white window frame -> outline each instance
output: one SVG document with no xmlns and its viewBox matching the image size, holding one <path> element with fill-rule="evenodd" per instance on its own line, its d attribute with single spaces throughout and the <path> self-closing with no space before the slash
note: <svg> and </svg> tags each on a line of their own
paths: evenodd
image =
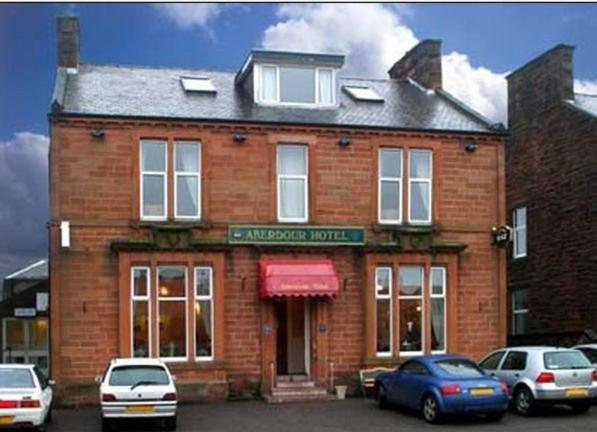
<svg viewBox="0 0 597 432">
<path fill-rule="evenodd" d="M 139 147 L 139 169 L 140 175 L 139 179 L 140 185 L 140 194 L 139 198 L 140 204 L 140 219 L 146 221 L 162 221 L 167 220 L 168 206 L 167 180 L 168 166 L 168 141 L 159 139 L 154 140 L 150 139 L 141 139 Z M 143 180 L 145 175 L 152 176 L 161 176 L 163 180 L 164 195 L 163 206 L 164 211 L 162 215 L 156 216 L 146 216 L 144 213 L 144 182 Z M 164 171 L 143 171 L 143 144 L 146 142 L 159 142 L 163 144 L 164 150 Z"/>
<path fill-rule="evenodd" d="M 378 152 L 378 222 L 381 224 L 386 224 L 393 225 L 402 223 L 403 203 L 403 179 L 404 173 L 403 169 L 404 163 L 404 152 L 401 148 L 381 147 Z M 382 182 L 390 182 L 398 184 L 399 202 L 398 215 L 398 219 L 382 219 Z M 384 151 L 398 152 L 400 155 L 400 177 L 382 177 L 382 155 Z"/>
<path fill-rule="evenodd" d="M 147 359 L 152 357 L 152 336 L 153 330 L 151 310 L 151 271 L 150 267 L 144 266 L 134 266 L 130 268 L 130 346 L 131 357 L 135 357 L 134 344 L 134 301 L 144 301 L 147 303 L 148 311 L 148 352 Z M 146 295 L 144 296 L 135 295 L 135 282 L 134 275 L 137 270 L 146 271 Z M 147 357 L 136 357 L 139 358 L 145 358 Z"/>
<path fill-rule="evenodd" d="M 393 354 L 394 340 L 394 333 L 393 329 L 394 325 L 393 314 L 392 287 L 392 280 L 393 276 L 391 267 L 384 266 L 380 266 L 375 268 L 375 278 L 374 282 L 375 290 L 376 314 L 376 357 L 391 357 Z M 377 351 L 377 334 L 378 304 L 378 300 L 388 301 L 390 306 L 390 341 L 389 352 L 381 352 Z M 383 270 L 388 272 L 389 276 L 389 290 L 388 294 L 379 294 L 377 287 L 378 272 Z"/>
<path fill-rule="evenodd" d="M 448 325 L 447 316 L 448 313 L 447 308 L 447 285 L 446 268 L 439 266 L 432 266 L 430 269 L 429 285 L 429 289 L 430 299 L 442 299 L 444 304 L 444 320 L 444 327 L 443 325 L 444 333 L 444 350 L 431 350 L 431 354 L 445 354 L 447 351 L 447 340 L 448 332 L 447 323 Z M 442 294 L 433 294 L 433 271 L 441 271 L 442 275 Z M 432 310 L 429 316 L 430 316 L 430 325 L 433 326 L 432 315 Z M 430 305 L 431 307 L 431 300 Z"/>
<path fill-rule="evenodd" d="M 174 143 L 174 168 L 174 205 L 175 219 L 180 220 L 200 220 L 202 212 L 201 190 L 202 152 L 202 146 L 200 140 L 176 140 Z M 197 179 L 197 214 L 192 216 L 184 216 L 178 214 L 178 195 L 177 191 L 178 187 L 178 177 L 193 177 Z M 198 153 L 199 157 L 198 164 L 198 172 L 177 171 L 176 160 L 177 144 L 196 144 L 198 147 Z"/>
<path fill-rule="evenodd" d="M 410 149 L 408 153 L 408 219 L 409 223 L 417 225 L 430 225 L 432 220 L 433 204 L 432 197 L 433 197 L 432 190 L 433 168 L 433 152 L 429 149 Z M 413 183 L 428 183 L 428 197 L 429 207 L 428 218 L 424 219 L 415 219 L 411 217 L 411 213 L 412 187 L 411 187 Z M 414 153 L 424 153 L 429 155 L 429 178 L 417 177 L 412 177 L 411 162 L 411 155 Z"/>
<path fill-rule="evenodd" d="M 309 149 L 307 145 L 301 144 L 288 144 L 285 143 L 276 145 L 276 165 L 277 187 L 277 217 L 279 222 L 290 223 L 303 223 L 308 222 L 309 216 L 309 183 L 308 179 L 309 175 Z M 305 213 L 303 218 L 292 218 L 282 217 L 281 212 L 281 179 L 296 180 L 303 180 L 304 188 L 304 207 Z M 304 149 L 305 165 L 305 175 L 287 174 L 280 174 L 279 157 L 279 150 L 283 147 L 299 147 Z"/>
<path fill-rule="evenodd" d="M 328 67 L 317 67 L 280 64 L 262 63 L 254 66 L 254 98 L 255 102 L 264 105 L 270 105 L 307 108 L 330 107 L 335 107 L 337 104 L 337 93 L 336 84 L 337 80 L 336 73 L 336 69 Z M 281 101 L 280 76 L 280 67 L 291 68 L 293 67 L 303 69 L 314 69 L 315 84 L 314 95 L 314 103 L 284 102 Z M 262 96 L 262 67 L 275 68 L 276 92 L 276 96 L 275 100 L 264 100 Z M 321 103 L 319 92 L 319 76 L 320 70 L 328 70 L 332 72 L 332 104 L 325 104 Z"/>
<path fill-rule="evenodd" d="M 211 356 L 197 356 L 196 335 L 196 328 L 197 324 L 196 317 L 196 313 L 193 314 L 193 336 L 195 339 L 195 348 L 194 357 L 196 362 L 214 361 L 215 344 L 214 321 L 214 299 L 213 292 L 214 288 L 213 281 L 213 268 L 209 266 L 196 266 L 193 270 L 193 291 L 194 301 L 193 308 L 198 301 L 210 301 L 210 318 Z M 197 278 L 197 272 L 200 270 L 208 270 L 209 276 L 209 295 L 197 295 L 197 288 L 196 284 Z"/>
<path fill-rule="evenodd" d="M 412 356 L 423 355 L 425 348 L 426 339 L 425 338 L 426 327 L 425 318 L 425 303 L 424 299 L 425 287 L 425 269 L 424 265 L 409 264 L 405 265 L 401 265 L 398 269 L 397 275 L 398 299 L 399 311 L 401 310 L 402 300 L 419 300 L 421 305 L 420 318 L 421 326 L 420 330 L 421 334 L 421 350 L 417 351 L 403 351 L 401 348 L 401 334 L 398 335 L 398 342 L 400 349 L 400 355 L 405 357 Z M 419 268 L 421 272 L 421 295 L 400 295 L 400 269 L 403 268 L 411 268 L 409 267 Z M 401 318 L 399 313 L 398 319 L 399 323 Z"/>
<path fill-rule="evenodd" d="M 156 287 L 156 304 L 157 323 L 158 329 L 156 337 L 157 345 L 156 344 L 157 352 L 157 357 L 164 362 L 170 362 L 174 363 L 179 362 L 186 362 L 189 356 L 189 334 L 188 330 L 189 326 L 188 301 L 189 296 L 188 293 L 188 269 L 186 265 L 176 265 L 160 265 L 156 267 L 155 277 Z M 178 356 L 176 357 L 162 357 L 160 354 L 160 333 L 159 329 L 160 307 L 160 301 L 173 302 L 179 302 L 184 301 L 185 325 L 185 357 Z M 159 290 L 159 280 L 160 270 L 165 268 L 183 268 L 185 277 L 185 297 L 161 297 Z"/>
<path fill-rule="evenodd" d="M 523 333 L 516 332 L 516 315 L 527 315 L 527 323 L 528 321 L 528 314 L 529 310 L 527 304 L 527 308 L 516 309 L 516 304 L 515 297 L 517 292 L 520 291 L 527 290 L 525 289 L 521 290 L 516 290 L 511 292 L 512 311 L 511 320 L 512 331 L 512 335 L 516 336 L 517 335 L 523 335 L 527 333 L 526 331 Z M 528 301 L 528 289 L 527 291 L 527 303 Z"/>
<path fill-rule="evenodd" d="M 520 207 L 513 210 L 513 259 L 523 258 L 527 256 L 528 246 L 527 226 L 528 222 L 528 211 L 526 207 Z M 520 235 L 525 235 L 525 249 L 523 253 L 518 253 L 518 241 Z M 525 220 L 523 225 L 517 225 L 518 220 L 517 216 L 518 212 L 524 210 L 525 214 Z M 523 234 L 520 233 L 523 232 Z"/>
</svg>

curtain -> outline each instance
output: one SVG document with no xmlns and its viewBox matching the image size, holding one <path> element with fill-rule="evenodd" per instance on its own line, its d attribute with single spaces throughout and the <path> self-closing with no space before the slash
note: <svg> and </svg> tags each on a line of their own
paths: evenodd
<svg viewBox="0 0 597 432">
<path fill-rule="evenodd" d="M 444 298 L 431 298 L 432 332 L 432 350 L 445 350 L 444 331 Z"/>
<path fill-rule="evenodd" d="M 261 99 L 264 101 L 268 101 L 275 102 L 277 99 L 277 89 L 276 68 L 272 67 L 262 66 L 261 69 Z"/>
<path fill-rule="evenodd" d="M 319 103 L 329 105 L 333 104 L 333 97 L 332 78 L 333 74 L 331 70 L 319 70 Z"/>
</svg>

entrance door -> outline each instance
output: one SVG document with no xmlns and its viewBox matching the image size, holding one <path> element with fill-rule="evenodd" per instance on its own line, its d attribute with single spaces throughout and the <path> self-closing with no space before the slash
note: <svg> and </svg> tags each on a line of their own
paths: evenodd
<svg viewBox="0 0 597 432">
<path fill-rule="evenodd" d="M 309 375 L 310 354 L 309 345 L 309 319 L 308 300 L 301 298 L 289 298 L 276 304 L 276 315 L 278 324 L 277 331 L 277 347 L 276 351 L 277 355 L 277 365 L 278 375 Z"/>
</svg>

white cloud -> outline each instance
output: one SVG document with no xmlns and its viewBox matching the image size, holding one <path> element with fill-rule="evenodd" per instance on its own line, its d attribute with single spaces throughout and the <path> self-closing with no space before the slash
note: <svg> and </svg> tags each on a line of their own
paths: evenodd
<svg viewBox="0 0 597 432">
<path fill-rule="evenodd" d="M 578 93 L 592 94 L 597 95 L 597 79 L 592 80 L 574 80 L 574 91 Z"/>
<path fill-rule="evenodd" d="M 370 4 L 290 4 L 279 6 L 277 14 L 280 21 L 266 29 L 263 39 L 263 47 L 271 49 L 285 49 L 341 52 L 347 54 L 345 73 L 370 77 L 386 77 L 388 68 L 419 41 L 412 29 L 404 23 L 404 18 L 412 15 L 412 9 L 372 3 Z M 490 119 L 504 122 L 506 117 L 506 89 L 505 74 L 494 72 L 486 68 L 473 66 L 467 55 L 456 52 L 443 56 L 444 88 L 458 98 L 467 103 Z"/>
<path fill-rule="evenodd" d="M 168 18 L 173 21 L 176 25 L 182 29 L 189 29 L 195 27 L 208 30 L 208 23 L 220 14 L 221 10 L 221 5 L 214 3 L 160 3 L 153 6 Z"/>
<path fill-rule="evenodd" d="M 45 255 L 47 251 L 47 236 L 46 223 L 49 217 L 48 180 L 48 147 L 49 141 L 46 136 L 28 132 L 18 132 L 12 139 L 0 142 L 0 198 L 0 210 L 0 275 L 9 273 L 17 265 L 25 264 L 32 259 Z"/>
</svg>

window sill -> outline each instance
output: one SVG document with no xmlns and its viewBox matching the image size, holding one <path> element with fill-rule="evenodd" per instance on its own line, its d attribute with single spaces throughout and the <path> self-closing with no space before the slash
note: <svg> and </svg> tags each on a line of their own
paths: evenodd
<svg viewBox="0 0 597 432">
<path fill-rule="evenodd" d="M 211 223 L 205 220 L 201 219 L 176 219 L 172 220 L 143 220 L 135 221 L 131 224 L 139 228 L 155 228 L 153 227 L 162 228 L 200 228 L 207 229 L 212 227 Z"/>
<path fill-rule="evenodd" d="M 438 227 L 431 224 L 425 225 L 399 224 L 383 223 L 378 223 L 373 226 L 373 231 L 377 233 L 384 232 L 395 232 L 405 234 L 431 234 L 435 233 L 439 231 Z"/>
</svg>

